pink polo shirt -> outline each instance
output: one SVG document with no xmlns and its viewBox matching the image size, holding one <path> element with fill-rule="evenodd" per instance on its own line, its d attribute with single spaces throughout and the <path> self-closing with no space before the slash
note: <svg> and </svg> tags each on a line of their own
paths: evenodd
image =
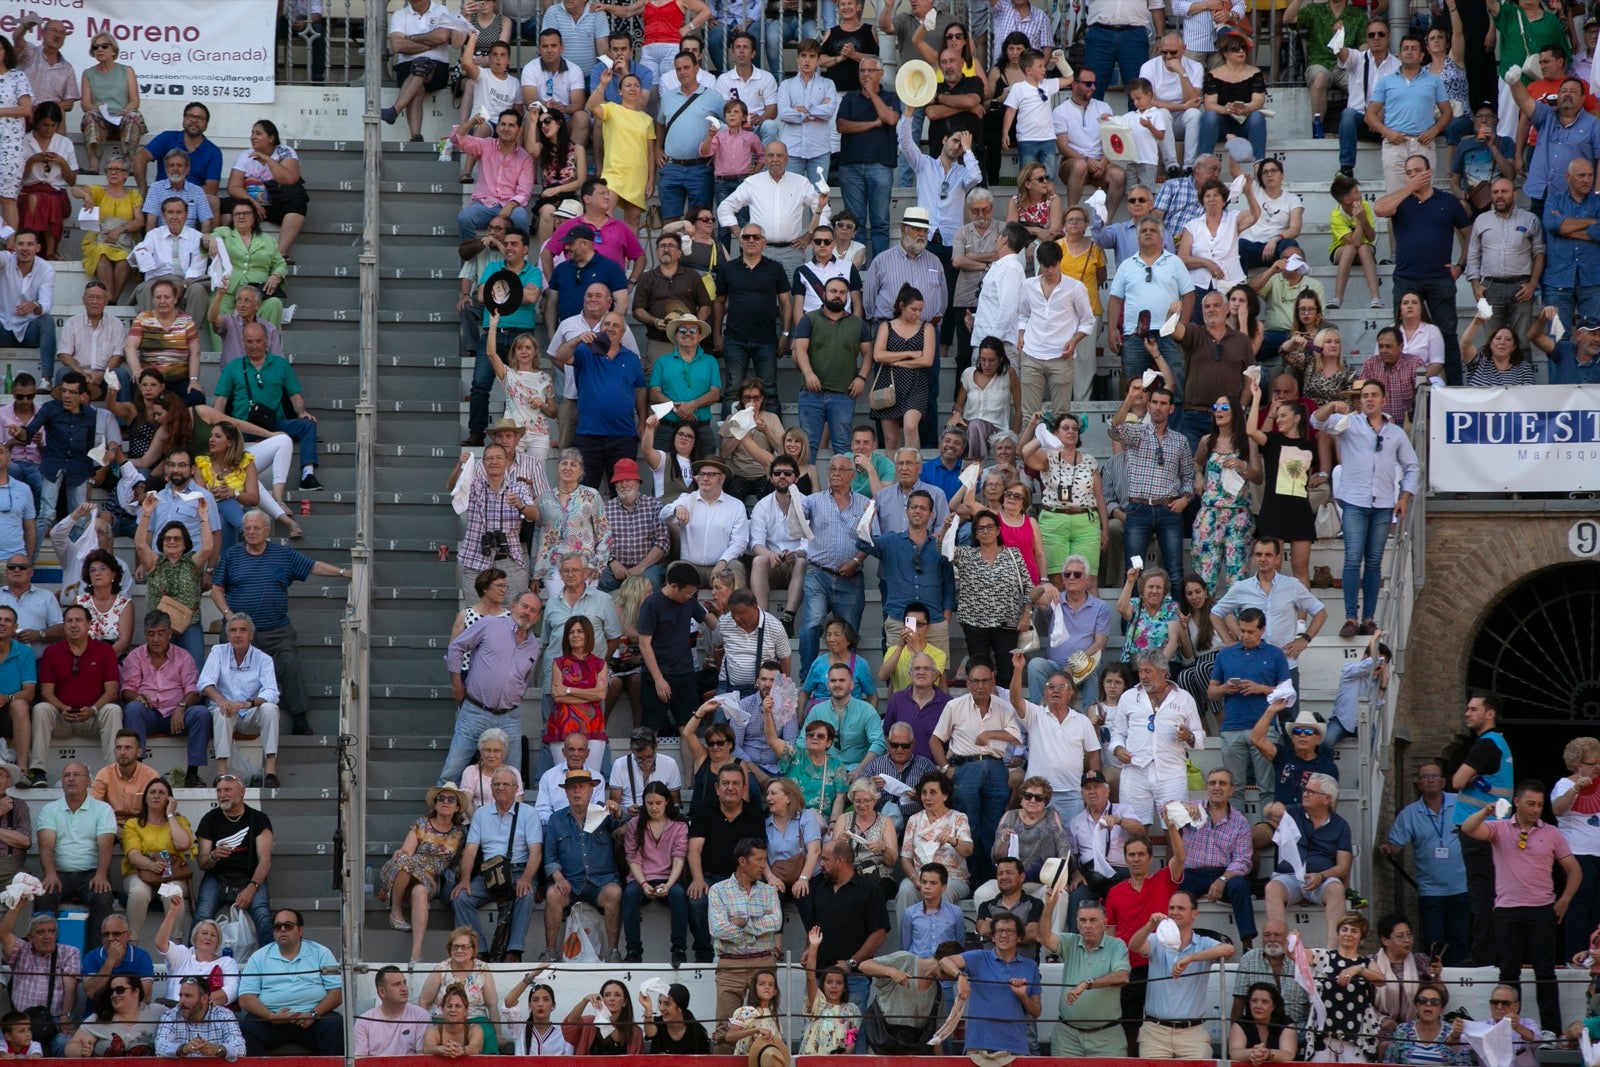
<svg viewBox="0 0 1600 1067">
<path fill-rule="evenodd" d="M 1487 823 L 1494 835 L 1490 842 L 1496 870 L 1495 908 L 1546 907 L 1554 902 L 1553 868 L 1558 860 L 1573 854 L 1562 832 L 1551 824 L 1540 822 L 1528 833 L 1525 848 L 1518 847 L 1522 832 L 1512 818 Z"/>
<path fill-rule="evenodd" d="M 499 150 L 497 139 L 488 137 L 472 137 L 453 134 L 451 140 L 460 150 L 479 158 L 479 175 L 473 191 L 472 201 L 498 207 L 511 203 L 527 207 L 532 189 L 533 158 L 519 145 L 509 156 Z"/>
</svg>

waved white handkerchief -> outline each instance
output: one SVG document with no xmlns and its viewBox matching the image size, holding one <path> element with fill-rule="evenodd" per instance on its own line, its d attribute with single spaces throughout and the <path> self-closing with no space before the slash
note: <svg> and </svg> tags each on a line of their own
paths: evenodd
<svg viewBox="0 0 1600 1067">
<path fill-rule="evenodd" d="M 1041 424 L 1037 426 L 1034 435 L 1035 440 L 1046 452 L 1059 452 L 1063 450 L 1064 446 L 1057 436 Z"/>
<path fill-rule="evenodd" d="M 180 492 L 176 494 L 180 500 L 190 503 L 203 499 L 205 494 L 203 492 L 196 490 L 197 491 Z"/>
<path fill-rule="evenodd" d="M 856 527 L 856 534 L 859 540 L 872 542 L 872 525 L 877 512 L 876 501 L 870 501 Z"/>
<path fill-rule="evenodd" d="M 753 408 L 743 407 L 738 410 L 728 419 L 726 424 L 732 436 L 737 440 L 743 440 L 755 426 L 756 413 Z"/>
<path fill-rule="evenodd" d="M 931 9 L 923 20 L 923 25 L 926 30 L 931 32 L 936 28 L 938 19 L 938 13 L 936 9 Z"/>
<path fill-rule="evenodd" d="M 292 323 L 294 317 L 297 311 L 297 304 L 289 304 L 283 308 L 281 315 L 281 325 L 287 326 Z"/>
<path fill-rule="evenodd" d="M 1175 312 L 1168 317 L 1163 323 L 1159 331 L 1161 337 L 1168 337 L 1173 335 L 1180 321 L 1179 314 Z"/>
<path fill-rule="evenodd" d="M 1247 179 L 1247 175 L 1241 174 L 1229 182 L 1229 192 L 1230 198 L 1239 196 L 1243 192 Z"/>
<path fill-rule="evenodd" d="M 1172 830 L 1180 830 L 1194 823 L 1187 807 L 1183 802 L 1173 801 L 1165 806 L 1164 812 L 1168 828 Z"/>
<path fill-rule="evenodd" d="M 743 707 L 738 691 L 722 694 L 716 698 L 726 718 L 734 725 L 743 728 L 748 724 L 750 717 Z"/>
<path fill-rule="evenodd" d="M 1181 943 L 1181 932 L 1178 926 L 1171 918 L 1161 920 L 1154 933 L 1155 940 L 1170 950 L 1177 950 Z"/>
<path fill-rule="evenodd" d="M 819 194 L 827 197 L 830 193 L 830 188 L 827 182 L 822 179 L 818 179 L 814 184 Z"/>
<path fill-rule="evenodd" d="M 1225 492 L 1232 496 L 1237 496 L 1245 486 L 1245 479 L 1236 469 L 1224 468 L 1221 472 L 1220 482 Z"/>
<path fill-rule="evenodd" d="M 1600 1047 L 1596 1047 L 1589 1036 L 1587 1026 L 1580 1031 L 1579 1044 L 1579 1049 L 1582 1061 L 1587 1067 L 1600 1067 Z"/>
<path fill-rule="evenodd" d="M 913 846 L 915 855 L 919 863 L 924 865 L 933 862 L 938 852 L 939 846 L 937 841 L 919 836 L 914 839 Z"/>
<path fill-rule="evenodd" d="M 1144 568 L 1144 563 L 1142 556 L 1136 555 L 1130 556 L 1130 567 L 1136 571 L 1142 571 Z"/>
<path fill-rule="evenodd" d="M 601 1038 L 609 1038 L 615 1029 L 611 1024 L 612 1016 L 607 1008 L 602 1004 L 597 1007 L 592 1019 Z"/>
<path fill-rule="evenodd" d="M 1329 51 L 1336 54 L 1345 47 L 1345 33 L 1344 28 L 1341 24 L 1329 40 L 1328 45 Z"/>
<path fill-rule="evenodd" d="M 644 980 L 639 987 L 639 992 L 649 996 L 653 999 L 667 994 L 669 990 L 668 982 L 658 977 L 652 977 Z"/>
<path fill-rule="evenodd" d="M 1038 636 L 1036 631 L 1030 630 L 1022 640 L 1016 647 L 1016 651 L 1026 654 L 1039 650 L 1040 644 Z"/>
<path fill-rule="evenodd" d="M 601 804 L 593 804 L 585 811 L 584 828 L 584 833 L 591 833 L 598 829 L 605 821 L 609 814 L 608 810 L 602 802 Z"/>
<path fill-rule="evenodd" d="M 1158 372 L 1154 370 L 1147 370 L 1142 373 L 1141 379 L 1142 385 L 1148 389 L 1156 379 L 1160 376 Z"/>
<path fill-rule="evenodd" d="M 1102 877 L 1110 877 L 1116 872 L 1108 860 L 1106 849 L 1110 835 L 1093 832 L 1089 836 L 1090 858 L 1092 868 Z"/>
<path fill-rule="evenodd" d="M 1258 383 L 1261 379 L 1262 369 L 1259 365 L 1254 365 L 1243 370 L 1244 377 L 1251 381 Z"/>
<path fill-rule="evenodd" d="M 1465 1023 L 1462 1032 L 1463 1039 L 1476 1055 L 1478 1063 L 1484 1067 L 1511 1067 L 1515 1057 L 1512 1021 L 1509 1016 L 1496 1022 L 1474 1020 Z M 1591 1065 L 1594 1061 L 1586 1056 L 1584 1062 Z"/>
<path fill-rule="evenodd" d="M 1522 67 L 1516 64 L 1512 64 L 1504 73 L 1502 77 L 1507 85 L 1513 85 L 1522 78 Z"/>
<path fill-rule="evenodd" d="M 958 545 L 957 541 L 960 523 L 952 515 L 952 520 L 948 525 L 941 539 L 940 551 L 945 560 L 954 561 Z"/>
<path fill-rule="evenodd" d="M 1511 802 L 1506 799 L 1502 798 L 1496 801 L 1494 811 L 1494 817 L 1497 819 L 1505 819 L 1511 816 L 1513 810 Z"/>
<path fill-rule="evenodd" d="M 1486 297 L 1480 297 L 1476 304 L 1476 313 L 1482 318 L 1487 319 L 1493 316 L 1493 309 Z"/>
<path fill-rule="evenodd" d="M 673 410 L 674 406 L 672 402 L 661 402 L 651 406 L 651 412 L 658 420 L 662 419 Z"/>
<path fill-rule="evenodd" d="M 213 848 L 218 848 L 237 849 L 243 844 L 249 828 L 245 828 L 216 841 Z"/>
<path fill-rule="evenodd" d="M 1329 419 L 1327 425 L 1327 429 L 1336 436 L 1344 433 L 1350 427 L 1352 416 L 1348 414 L 1336 414 Z"/>
<path fill-rule="evenodd" d="M 605 69 L 609 70 L 613 69 L 614 64 L 612 59 L 608 56 L 602 55 L 597 57 L 597 60 Z"/>
<path fill-rule="evenodd" d="M 1271 839 L 1278 849 L 1279 857 L 1290 865 L 1292 872 L 1297 879 L 1304 880 L 1306 876 L 1305 862 L 1300 847 L 1302 837 L 1298 823 L 1285 811 Z"/>
<path fill-rule="evenodd" d="M 971 462 L 963 469 L 959 477 L 960 484 L 970 492 L 975 490 L 981 471 L 981 464 L 977 462 Z"/>
<path fill-rule="evenodd" d="M 1007 857 L 1014 859 L 1021 859 L 1019 835 L 1012 831 L 1008 836 Z"/>
<path fill-rule="evenodd" d="M 157 890 L 157 895 L 164 900 L 173 897 L 181 898 L 183 895 L 183 889 L 180 884 L 173 882 L 165 882 L 160 885 Z"/>
<path fill-rule="evenodd" d="M 115 370 L 108 370 L 105 372 L 104 383 L 108 392 L 115 393 L 120 390 L 121 380 L 120 373 Z"/>
<path fill-rule="evenodd" d="M 101 466 L 105 464 L 105 454 L 106 448 L 105 443 L 94 447 L 87 452 L 87 457 L 93 461 L 96 466 Z"/>
<path fill-rule="evenodd" d="M 1090 196 L 1085 198 L 1084 204 L 1092 208 L 1099 216 L 1103 226 L 1109 222 L 1109 216 L 1106 205 L 1107 197 L 1104 190 L 1097 189 Z"/>
<path fill-rule="evenodd" d="M 471 486 L 479 461 L 475 454 L 468 452 L 462 465 L 459 477 L 451 493 L 451 502 L 454 512 L 458 515 L 464 514 L 468 508 Z"/>
<path fill-rule="evenodd" d="M 138 496 L 147 478 L 146 474 L 135 466 L 132 461 L 127 461 L 121 466 L 116 491 L 118 501 L 126 511 L 133 512 L 137 510 Z"/>
<path fill-rule="evenodd" d="M 78 229 L 85 232 L 99 232 L 101 228 L 100 221 L 100 213 L 98 207 L 85 207 L 78 212 L 77 219 Z"/>
<path fill-rule="evenodd" d="M 715 115 L 706 115 L 708 125 L 711 131 L 716 132 L 722 128 L 722 123 Z"/>
<path fill-rule="evenodd" d="M 897 798 L 909 795 L 912 791 L 910 786 L 891 775 L 884 774 L 879 776 L 883 781 L 883 791 L 893 797 Z"/>
<path fill-rule="evenodd" d="M 1067 643 L 1071 638 L 1066 622 L 1064 611 L 1061 603 L 1058 599 L 1051 607 L 1051 621 L 1049 631 L 1049 639 L 1052 646 L 1058 646 Z"/>
<path fill-rule="evenodd" d="M 1268 705 L 1280 702 L 1292 707 L 1297 701 L 1297 695 L 1292 682 L 1285 681 L 1274 688 L 1267 698 Z"/>
<path fill-rule="evenodd" d="M 1562 340 L 1566 334 L 1566 329 L 1559 315 L 1552 321 L 1549 333 L 1551 338 L 1556 341 Z"/>
</svg>

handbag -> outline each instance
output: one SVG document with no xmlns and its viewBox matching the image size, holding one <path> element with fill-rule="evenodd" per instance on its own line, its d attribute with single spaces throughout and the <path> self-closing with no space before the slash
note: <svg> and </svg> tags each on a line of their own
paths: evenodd
<svg viewBox="0 0 1600 1067">
<path fill-rule="evenodd" d="M 1483 213 L 1491 207 L 1492 199 L 1491 181 L 1485 181 L 1477 184 L 1470 189 L 1467 196 L 1468 203 L 1474 213 Z"/>
<path fill-rule="evenodd" d="M 59 1027 L 51 1011 L 53 1002 L 57 967 L 59 960 L 59 946 L 52 952 L 50 969 L 48 977 L 46 1004 L 25 1009 L 25 1013 L 29 1019 L 34 1039 L 47 1048 L 59 1034 Z"/>
<path fill-rule="evenodd" d="M 869 408 L 873 411 L 881 411 L 893 408 L 897 400 L 897 394 L 892 372 L 888 364 L 879 364 L 875 371 L 869 395 Z"/>
<path fill-rule="evenodd" d="M 165 871 L 158 873 L 137 868 L 136 873 L 142 882 L 154 886 L 170 882 L 186 885 L 192 878 L 193 872 L 182 853 L 169 854 L 170 873 Z"/>
<path fill-rule="evenodd" d="M 245 421 L 264 430 L 273 430 L 278 422 L 278 415 L 268 406 L 255 401 L 249 380 L 250 375 L 247 369 L 241 375 L 241 379 L 244 385 L 248 407 Z"/>
<path fill-rule="evenodd" d="M 783 860 L 769 862 L 768 867 L 775 876 L 787 886 L 791 888 L 801 875 L 805 873 L 804 869 L 805 857 L 804 852 Z"/>
<path fill-rule="evenodd" d="M 180 635 L 186 630 L 193 620 L 193 611 L 169 595 L 163 595 L 159 600 L 156 606 L 156 610 L 160 611 L 168 616 L 174 636 Z"/>
<path fill-rule="evenodd" d="M 521 804 L 517 803 L 513 808 L 513 816 L 505 854 L 482 860 L 478 872 L 484 883 L 486 895 L 493 899 L 501 901 L 509 900 L 514 894 L 514 890 L 510 858 L 514 845 Z"/>
</svg>

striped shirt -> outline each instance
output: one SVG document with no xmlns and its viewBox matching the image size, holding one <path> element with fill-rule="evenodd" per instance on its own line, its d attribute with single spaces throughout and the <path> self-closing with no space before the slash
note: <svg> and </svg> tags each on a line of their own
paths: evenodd
<svg viewBox="0 0 1600 1067">
<path fill-rule="evenodd" d="M 863 305 L 868 321 L 875 323 L 893 318 L 895 301 L 903 285 L 910 285 L 920 293 L 924 302 L 921 319 L 924 323 L 940 319 L 948 307 L 948 297 L 942 264 L 934 254 L 925 250 L 913 259 L 898 245 L 874 257 L 864 278 L 863 291 Z"/>
<path fill-rule="evenodd" d="M 784 660 L 792 654 L 784 626 L 770 612 L 762 611 L 755 631 L 747 631 L 736 622 L 731 613 L 723 615 L 717 622 L 714 645 L 723 649 L 723 660 L 718 680 L 733 689 L 745 690 L 753 686 L 762 660 Z"/>
<path fill-rule="evenodd" d="M 231 1063 L 245 1055 L 245 1044 L 241 1028 L 232 1012 L 217 1004 L 207 1004 L 205 1014 L 199 1022 L 191 1022 L 183 1014 L 180 1006 L 174 1006 L 162 1016 L 156 1039 L 156 1056 L 171 1058 L 178 1056 L 180 1047 L 196 1038 L 221 1046 L 224 1050 L 224 1058 Z"/>
<path fill-rule="evenodd" d="M 1185 493 L 1193 466 L 1193 452 L 1188 440 L 1169 423 L 1165 433 L 1158 435 L 1153 426 L 1140 422 L 1108 426 L 1108 435 L 1128 448 L 1126 463 L 1126 484 L 1128 497 L 1132 501 L 1177 497 Z"/>
<path fill-rule="evenodd" d="M 636 566 L 654 548 L 661 549 L 663 561 L 670 550 L 670 541 L 666 525 L 659 517 L 661 503 L 655 498 L 641 493 L 631 510 L 623 506 L 619 498 L 613 496 L 605 501 L 604 512 L 610 535 L 610 558 L 626 567 Z"/>
<path fill-rule="evenodd" d="M 747 893 L 735 875 L 710 886 L 708 909 L 710 929 L 718 956 L 774 950 L 783 921 L 781 903 L 775 888 L 765 881 L 754 882 Z M 733 921 L 739 918 L 746 920 L 742 927 Z"/>
<path fill-rule="evenodd" d="M 867 497 L 852 492 L 847 506 L 841 509 L 828 490 L 806 496 L 803 507 L 814 534 L 807 551 L 810 563 L 830 571 L 836 571 L 856 556 L 856 528 L 868 504 Z"/>
<path fill-rule="evenodd" d="M 991 6 L 992 23 L 990 37 L 993 43 L 991 63 L 998 63 L 1003 50 L 1006 37 L 1013 32 L 1022 32 L 1028 39 L 1030 47 L 1044 51 L 1047 56 L 1054 45 L 1054 37 L 1048 13 L 1030 3 L 1028 14 L 1019 16 L 1015 4 L 1008 0 L 1003 0 Z"/>
<path fill-rule="evenodd" d="M 294 582 L 309 578 L 316 560 L 280 544 L 267 542 L 259 554 L 252 554 L 243 543 L 223 553 L 214 575 L 214 583 L 224 588 L 230 611 L 250 614 L 258 631 L 280 629 L 290 624 L 288 612 L 288 588 Z"/>
<path fill-rule="evenodd" d="M 1252 866 L 1251 832 L 1249 823 L 1241 813 L 1230 806 L 1227 817 L 1218 825 L 1207 811 L 1204 821 L 1182 831 L 1186 854 L 1185 869 L 1208 868 L 1224 868 L 1226 875 L 1246 875 Z"/>
</svg>

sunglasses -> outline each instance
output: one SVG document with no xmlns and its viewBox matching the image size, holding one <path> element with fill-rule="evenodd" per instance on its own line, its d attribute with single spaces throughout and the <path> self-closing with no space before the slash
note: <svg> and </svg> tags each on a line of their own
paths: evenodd
<svg viewBox="0 0 1600 1067">
<path fill-rule="evenodd" d="M 892 742 L 892 741 L 888 743 L 888 747 L 892 749 L 908 749 L 913 747 L 911 742 Z"/>
<path fill-rule="evenodd" d="M 25 571 L 31 569 L 31 565 L 24 563 L 7 563 L 5 569 L 8 571 Z"/>
<path fill-rule="evenodd" d="M 816 246 L 831 246 L 834 244 L 834 240 L 830 238 L 815 238 L 812 243 Z"/>
<path fill-rule="evenodd" d="M 115 996 L 134 992 L 133 987 L 127 986 L 114 986 L 109 989 L 110 996 Z"/>
<path fill-rule="evenodd" d="M 242 781 L 239 777 L 230 773 L 218 775 L 215 781 L 220 782 L 227 781 L 238 782 Z"/>
<path fill-rule="evenodd" d="M 1441 1006 L 1443 1003 L 1442 999 L 1435 997 L 1419 997 L 1414 999 L 1414 1004 L 1418 1006 Z"/>
<path fill-rule="evenodd" d="M 1291 728 L 1291 735 L 1296 736 L 1309 737 L 1318 735 L 1315 729 L 1304 727 Z"/>
<path fill-rule="evenodd" d="M 1229 404 L 1225 403 L 1221 403 L 1217 404 L 1213 404 L 1211 410 L 1216 413 L 1227 412 L 1231 410 Z"/>
<path fill-rule="evenodd" d="M 739 239 L 742 241 L 747 241 L 758 242 L 766 240 L 762 235 L 750 234 L 742 234 Z"/>
<path fill-rule="evenodd" d="M 1491 999 L 1489 1002 L 1492 1007 L 1511 1007 L 1515 1005 L 1516 1001 L 1508 999 Z"/>
<path fill-rule="evenodd" d="M 272 927 L 275 931 L 290 930 L 297 929 L 300 924 L 292 921 L 286 922 L 275 922 Z"/>
<path fill-rule="evenodd" d="M 724 739 L 714 739 L 706 742 L 707 747 L 724 747 L 731 743 Z"/>
<path fill-rule="evenodd" d="M 1366 35 L 1368 39 L 1374 39 L 1385 38 L 1388 36 L 1387 32 L 1379 31 L 1374 32 L 1370 32 Z"/>
<path fill-rule="evenodd" d="M 1046 798 L 1042 795 L 1035 792 L 1026 792 L 1022 794 L 1023 801 L 1045 802 Z"/>
</svg>

